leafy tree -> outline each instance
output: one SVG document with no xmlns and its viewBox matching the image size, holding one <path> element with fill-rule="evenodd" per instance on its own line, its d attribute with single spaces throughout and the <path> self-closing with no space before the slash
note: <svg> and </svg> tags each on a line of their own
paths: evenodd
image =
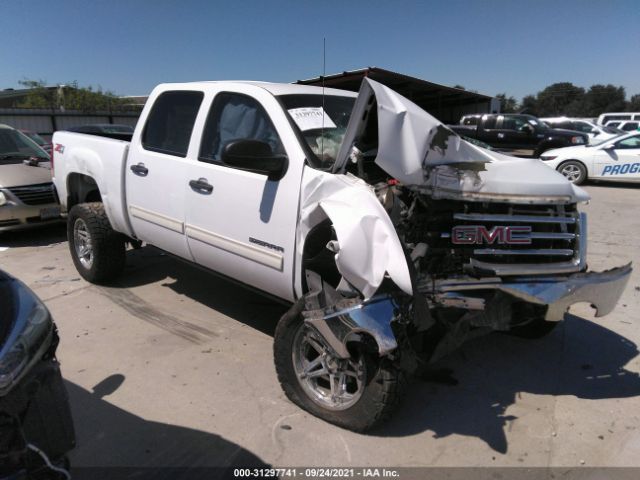
<svg viewBox="0 0 640 480">
<path fill-rule="evenodd" d="M 46 87 L 45 81 L 41 80 L 30 80 L 26 79 L 19 82 L 21 85 L 31 90 L 23 101 L 18 104 L 18 108 L 46 108 L 68 110 L 78 110 L 84 112 L 107 111 L 120 108 L 125 102 L 110 91 L 102 91 L 101 86 L 94 90 L 92 86 L 84 87 L 79 87 L 75 81 L 63 86 L 59 86 L 56 88 Z"/>
<path fill-rule="evenodd" d="M 569 82 L 555 83 L 547 87 L 538 93 L 536 97 L 536 111 L 539 116 L 543 117 L 550 116 L 567 115 L 576 116 L 581 114 L 583 107 L 585 91 L 582 87 L 578 87 Z"/>
<path fill-rule="evenodd" d="M 620 111 L 626 110 L 627 105 L 625 99 L 626 96 L 624 87 L 617 87 L 611 84 L 603 85 L 598 84 L 591 86 L 585 95 L 585 101 L 583 113 L 584 116 L 595 117 L 605 112 Z"/>
<path fill-rule="evenodd" d="M 521 103 L 519 107 L 520 112 L 533 115 L 537 115 L 537 101 L 535 95 L 528 95 L 523 98 Z"/>
<path fill-rule="evenodd" d="M 627 105 L 627 111 L 635 112 L 639 112 L 640 110 L 640 94 L 636 94 L 632 96 L 631 97 Z"/>
<path fill-rule="evenodd" d="M 501 106 L 501 113 L 517 113 L 517 103 L 516 99 L 512 96 L 507 97 L 506 93 L 496 94 L 496 99 L 500 100 Z"/>
</svg>

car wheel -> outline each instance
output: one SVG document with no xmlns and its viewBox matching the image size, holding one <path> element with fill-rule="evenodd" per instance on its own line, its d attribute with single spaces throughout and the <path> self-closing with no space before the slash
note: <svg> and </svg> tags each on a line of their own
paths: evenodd
<svg viewBox="0 0 640 480">
<path fill-rule="evenodd" d="M 558 171 L 563 175 L 571 182 L 577 185 L 582 184 L 587 178 L 587 172 L 585 166 L 581 162 L 573 160 L 568 161 L 564 162 L 557 167 L 557 171 Z"/>
<path fill-rule="evenodd" d="M 70 251 L 76 269 L 85 280 L 94 283 L 102 283 L 114 279 L 122 272 L 125 262 L 125 239 L 123 235 L 113 230 L 108 219 L 102 203 L 99 202 L 76 204 L 69 212 L 67 224 L 67 234 Z"/>
<path fill-rule="evenodd" d="M 387 359 L 378 357 L 377 353 L 363 344 L 352 345 L 350 359 L 338 359 L 321 335 L 313 328 L 304 323 L 302 316 L 303 302 L 299 301 L 279 321 L 274 338 L 274 358 L 279 381 L 284 392 L 292 402 L 315 416 L 328 422 L 350 430 L 360 432 L 368 430 L 388 419 L 399 403 L 405 390 L 405 375 Z"/>
</svg>

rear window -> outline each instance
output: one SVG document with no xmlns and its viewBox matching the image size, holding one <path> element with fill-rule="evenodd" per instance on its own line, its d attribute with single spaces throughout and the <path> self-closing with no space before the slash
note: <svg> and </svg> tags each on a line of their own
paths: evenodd
<svg viewBox="0 0 640 480">
<path fill-rule="evenodd" d="M 149 115 L 142 136 L 142 146 L 147 150 L 183 157 L 186 157 L 190 139 L 196 117 L 204 95 L 203 92 L 189 91 L 171 91 L 162 93 L 156 100 Z"/>
</svg>

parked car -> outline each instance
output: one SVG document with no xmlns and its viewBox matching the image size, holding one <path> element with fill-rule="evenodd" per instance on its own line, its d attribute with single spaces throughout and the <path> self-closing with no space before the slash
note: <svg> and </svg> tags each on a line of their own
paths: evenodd
<svg viewBox="0 0 640 480">
<path fill-rule="evenodd" d="M 453 125 L 449 127 L 461 136 L 470 137 L 486 143 L 493 147 L 507 152 L 511 151 L 517 154 L 538 157 L 546 150 L 579 144 L 587 144 L 589 139 L 587 134 L 576 131 L 550 128 L 545 123 L 530 115 L 518 114 L 485 114 L 479 117 L 475 115 L 463 117 L 461 122 L 470 122 L 464 125 Z"/>
<path fill-rule="evenodd" d="M 6 125 L 0 125 L 0 232 L 27 228 L 44 225 L 60 221 L 60 207 L 58 203 L 51 176 L 51 165 L 49 156 L 31 140 L 19 131 Z"/>
<path fill-rule="evenodd" d="M 75 447 L 75 436 L 67 393 L 61 375 L 56 353 L 59 339 L 56 327 L 47 308 L 30 289 L 21 282 L 0 270 L 0 478 L 21 479 L 68 478 L 66 455 Z"/>
<path fill-rule="evenodd" d="M 640 126 L 640 121 L 623 121 L 617 125 L 616 128 L 622 131 L 626 132 L 630 132 L 638 130 Z"/>
<path fill-rule="evenodd" d="M 51 155 L 52 146 L 50 142 L 48 142 L 38 134 L 29 130 L 22 129 L 18 130 L 32 140 L 49 155 Z"/>
<path fill-rule="evenodd" d="M 352 92 L 300 85 L 242 82 L 203 82 L 160 85 L 150 94 L 131 142 L 69 132 L 54 133 L 54 181 L 66 212 L 70 254 L 81 277 L 95 283 L 108 282 L 123 273 L 126 241 L 145 242 L 293 305 L 279 322 L 274 335 L 274 359 L 281 386 L 291 401 L 326 421 L 360 432 L 374 426 L 392 414 L 402 392 L 405 376 L 417 373 L 464 341 L 468 332 L 508 331 L 521 336 L 542 335 L 562 319 L 570 304 L 583 301 L 595 305 L 597 317 L 612 311 L 631 273 L 629 265 L 602 272 L 586 272 L 585 216 L 576 206 L 589 199 L 588 194 L 536 159 L 514 158 L 471 145 L 409 100 L 372 79 L 365 79 L 356 99 Z"/>
<path fill-rule="evenodd" d="M 597 120 L 597 125 L 607 125 L 611 121 L 639 120 L 640 120 L 640 112 L 608 112 L 600 115 Z"/>
<path fill-rule="evenodd" d="M 589 143 L 595 141 L 599 143 L 601 141 L 618 135 L 622 132 L 614 127 L 600 126 L 590 121 L 582 119 L 577 119 L 566 117 L 548 117 L 539 119 L 552 128 L 578 131 L 585 133 L 589 136 Z"/>
<path fill-rule="evenodd" d="M 541 156 L 541 160 L 564 175 L 568 180 L 575 184 L 582 184 L 589 178 L 604 181 L 629 182 L 640 182 L 640 132 L 633 132 L 605 140 L 598 144 L 565 148 L 549 151 Z"/>
</svg>

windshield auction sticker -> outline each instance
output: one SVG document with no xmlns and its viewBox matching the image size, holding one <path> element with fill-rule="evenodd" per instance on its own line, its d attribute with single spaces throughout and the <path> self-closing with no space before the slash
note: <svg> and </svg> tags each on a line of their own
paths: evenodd
<svg viewBox="0 0 640 480">
<path fill-rule="evenodd" d="M 305 107 L 301 108 L 289 109 L 288 111 L 299 128 L 303 131 L 326 128 L 337 128 L 335 124 L 327 114 L 322 107 Z"/>
</svg>

